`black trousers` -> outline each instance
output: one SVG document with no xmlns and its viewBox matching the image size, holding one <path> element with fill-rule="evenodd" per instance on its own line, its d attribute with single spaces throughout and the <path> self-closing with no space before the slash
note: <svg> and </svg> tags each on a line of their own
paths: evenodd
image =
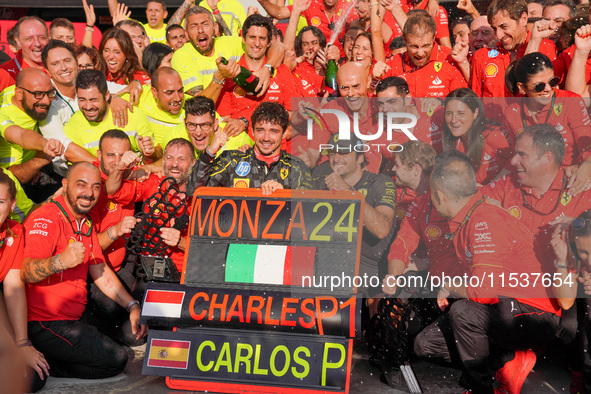
<svg viewBox="0 0 591 394">
<path fill-rule="evenodd" d="M 100 332 L 112 338 L 129 346 L 139 346 L 146 342 L 144 337 L 137 341 L 131 330 L 131 325 L 129 319 L 129 313 L 122 307 L 105 295 L 89 276 L 88 301 L 86 309 L 84 313 L 84 321 L 97 327 Z M 145 279 L 136 277 L 134 271 L 135 265 L 132 263 L 128 263 L 115 273 L 123 285 L 133 298 L 141 302 L 146 287 L 146 283 Z"/>
<path fill-rule="evenodd" d="M 37 350 L 43 353 L 50 366 L 50 375 L 57 377 L 69 377 L 85 379 L 99 379 L 114 376 L 123 371 L 128 359 L 127 350 L 105 335 L 100 333 L 96 327 L 79 321 L 29 321 L 28 326 L 29 338 Z"/>
<path fill-rule="evenodd" d="M 432 361 L 459 364 L 462 370 L 460 385 L 477 393 L 493 394 L 493 372 L 514 357 L 514 350 L 537 348 L 551 341 L 556 335 L 559 325 L 558 316 L 508 298 L 502 298 L 498 304 L 488 305 L 464 299 L 453 303 L 448 314 L 443 315 L 419 334 L 415 340 L 414 349 L 419 356 Z"/>
</svg>

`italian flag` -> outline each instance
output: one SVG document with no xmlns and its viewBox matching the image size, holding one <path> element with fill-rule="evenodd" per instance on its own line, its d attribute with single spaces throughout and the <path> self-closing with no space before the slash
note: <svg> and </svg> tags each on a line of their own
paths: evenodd
<svg viewBox="0 0 591 394">
<path fill-rule="evenodd" d="M 277 245 L 230 244 L 228 250 L 226 258 L 225 277 L 225 282 L 270 284 L 302 286 L 302 276 L 312 277 L 314 273 L 314 264 L 316 252 L 316 247 Z"/>
<path fill-rule="evenodd" d="M 150 351 L 147 366 L 182 369 L 187 369 L 190 349 L 190 342 L 188 341 L 169 340 L 161 339 L 152 339 L 150 345 Z"/>
</svg>

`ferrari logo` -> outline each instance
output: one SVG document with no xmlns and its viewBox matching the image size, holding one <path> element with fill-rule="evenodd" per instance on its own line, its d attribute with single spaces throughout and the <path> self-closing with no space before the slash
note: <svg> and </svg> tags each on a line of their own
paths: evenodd
<svg viewBox="0 0 591 394">
<path fill-rule="evenodd" d="M 553 108 L 553 110 L 556 115 L 556 116 L 560 116 L 561 113 L 563 108 L 563 104 L 555 104 Z"/>
<path fill-rule="evenodd" d="M 565 192 L 564 192 L 562 196 L 560 201 L 563 206 L 565 206 L 571 201 L 572 197 L 570 196 Z"/>
<path fill-rule="evenodd" d="M 280 175 L 282 180 L 285 180 L 288 175 L 289 170 L 287 169 L 281 169 L 280 171 Z"/>
<path fill-rule="evenodd" d="M 442 62 L 435 62 L 434 64 L 434 68 L 436 72 L 439 72 L 441 70 L 442 66 Z"/>
</svg>

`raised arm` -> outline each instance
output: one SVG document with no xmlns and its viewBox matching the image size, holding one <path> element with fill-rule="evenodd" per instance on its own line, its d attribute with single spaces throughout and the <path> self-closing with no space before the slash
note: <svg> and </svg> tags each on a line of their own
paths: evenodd
<svg viewBox="0 0 591 394">
<path fill-rule="evenodd" d="M 585 77 L 586 71 L 587 60 L 591 51 L 591 25 L 585 25 L 578 29 L 575 34 L 575 50 L 571 64 L 567 74 L 565 86 L 566 89 L 585 97 L 589 97 L 589 88 Z"/>
<path fill-rule="evenodd" d="M 289 18 L 291 13 L 287 7 L 275 4 L 269 0 L 258 0 L 260 5 L 266 10 L 268 14 L 277 19 L 284 19 Z"/>
</svg>

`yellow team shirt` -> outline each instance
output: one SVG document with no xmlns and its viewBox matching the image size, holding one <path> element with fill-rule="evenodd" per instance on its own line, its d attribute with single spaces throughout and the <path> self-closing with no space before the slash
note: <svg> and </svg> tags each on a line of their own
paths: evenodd
<svg viewBox="0 0 591 394">
<path fill-rule="evenodd" d="M 244 52 L 242 41 L 240 37 L 233 37 L 222 36 L 214 39 L 214 51 L 212 56 L 207 57 L 200 54 L 189 41 L 183 47 L 174 52 L 172 59 L 172 68 L 176 70 L 180 75 L 186 92 L 195 87 L 199 87 L 203 90 L 210 84 L 217 69 L 216 59 L 220 56 L 238 61 Z"/>
<path fill-rule="evenodd" d="M 86 119 L 81 111 L 75 113 L 64 127 L 64 133 L 75 143 L 85 148 L 87 151 L 96 156 L 98 150 L 100 138 L 106 131 L 119 128 L 113 124 L 112 112 L 109 108 L 107 115 L 103 121 L 99 122 L 90 122 Z M 140 111 L 136 111 L 132 113 L 128 111 L 128 124 L 122 130 L 129 136 L 131 144 L 131 150 L 141 155 L 137 141 L 137 136 L 150 137 L 154 141 L 154 136 L 149 123 L 145 115 Z"/>
<path fill-rule="evenodd" d="M 242 27 L 247 16 L 244 8 L 238 0 L 220 0 L 217 5 L 217 7 L 222 17 L 233 37 L 239 37 Z M 198 4 L 213 13 L 213 10 L 209 6 L 205 0 Z"/>
<path fill-rule="evenodd" d="M 34 157 L 35 152 L 24 149 L 19 145 L 11 143 L 5 139 L 5 133 L 7 128 L 13 125 L 19 126 L 23 128 L 33 130 L 39 133 L 37 122 L 23 111 L 11 103 L 11 97 L 6 96 L 4 104 L 0 109 L 0 167 L 7 168 L 12 165 L 22 164 Z"/>
<path fill-rule="evenodd" d="M 220 155 L 223 151 L 228 150 L 236 150 L 246 144 L 253 146 L 254 142 L 246 132 L 242 132 L 238 135 L 230 138 L 224 146 L 217 152 L 216 157 Z M 171 129 L 165 138 L 165 145 L 173 139 L 178 138 L 183 138 L 191 142 L 191 138 L 189 136 L 184 124 L 181 124 Z M 196 159 L 202 152 L 196 150 Z M 223 128 L 221 123 L 219 126 Z M 216 119 L 218 116 L 216 112 Z M 225 126 L 225 123 L 222 124 Z"/>
<path fill-rule="evenodd" d="M 143 92 L 140 98 L 138 108 L 146 115 L 147 119 L 150 123 L 150 127 L 154 135 L 155 140 L 155 144 L 159 144 L 163 148 L 165 147 L 164 138 L 171 128 L 183 123 L 184 115 L 184 107 L 176 116 L 170 113 L 161 109 L 158 105 L 152 93 L 151 87 L 145 85 L 142 87 Z M 185 99 L 190 98 L 188 95 Z"/>
<path fill-rule="evenodd" d="M 167 24 L 164 23 L 162 27 L 159 29 L 154 29 L 150 27 L 149 23 L 145 23 L 147 24 L 142 24 L 151 43 L 157 42 L 159 43 L 166 44 L 166 32 Z"/>
<path fill-rule="evenodd" d="M 9 214 L 9 218 L 17 221 L 20 223 L 22 223 L 34 204 L 28 197 L 23 189 L 21 184 L 19 180 L 14 176 L 10 170 L 5 170 L 0 167 L 0 171 L 4 172 L 15 183 L 16 189 L 16 205 L 14 210 Z"/>
</svg>

